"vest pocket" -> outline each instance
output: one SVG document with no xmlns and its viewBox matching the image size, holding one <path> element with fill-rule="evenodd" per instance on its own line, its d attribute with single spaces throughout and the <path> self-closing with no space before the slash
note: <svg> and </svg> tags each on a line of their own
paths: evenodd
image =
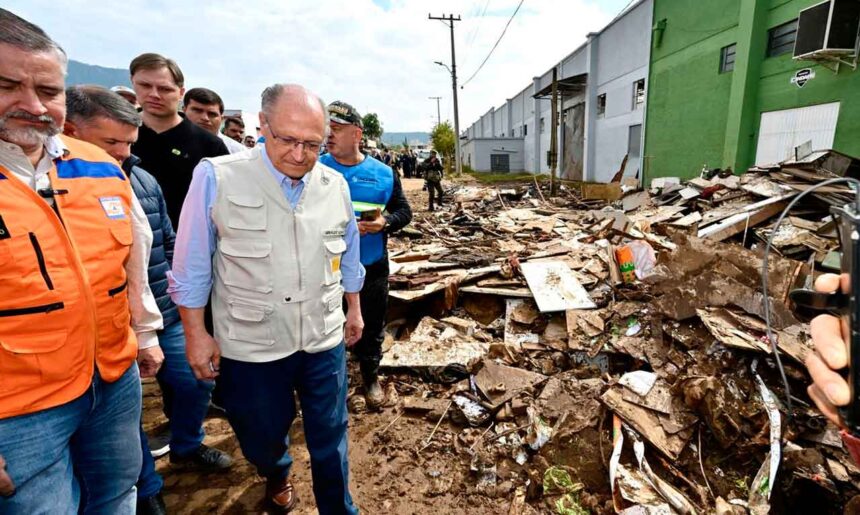
<svg viewBox="0 0 860 515">
<path fill-rule="evenodd" d="M 270 262 L 270 256 L 272 248 L 271 242 L 259 240 L 242 240 L 222 239 L 219 244 L 219 250 L 223 257 L 224 270 L 221 279 L 225 285 L 237 288 L 263 293 L 270 293 L 272 289 Z"/>
<path fill-rule="evenodd" d="M 133 242 L 133 237 L 131 225 L 128 223 L 122 223 L 111 227 L 110 231 L 116 241 L 123 247 L 131 246 Z"/>
<path fill-rule="evenodd" d="M 229 228 L 241 230 L 255 230 L 262 231 L 267 228 L 267 216 L 263 199 L 259 197 L 231 195 L 227 197 L 229 203 L 227 224 Z"/>
<path fill-rule="evenodd" d="M 337 283 L 342 279 L 341 265 L 342 257 L 346 250 L 347 246 L 343 239 L 338 238 L 323 241 L 326 251 L 325 285 L 329 285 Z"/>
<path fill-rule="evenodd" d="M 19 391 L 65 378 L 70 375 L 70 363 L 66 356 L 61 355 L 67 338 L 67 332 L 64 328 L 56 331 L 9 335 L 3 335 L 0 339 L 0 391 Z M 52 352 L 60 355 L 51 356 Z"/>
<path fill-rule="evenodd" d="M 246 302 L 234 300 L 228 300 L 228 309 L 231 319 L 228 331 L 228 339 L 233 340 L 247 342 L 270 346 L 274 344 L 274 340 L 270 323 L 268 319 L 273 311 L 272 307 L 257 305 Z"/>
<path fill-rule="evenodd" d="M 342 287 L 338 286 L 330 293 L 324 296 L 322 300 L 324 312 L 324 334 L 328 335 L 338 329 L 342 328 L 346 318 L 342 306 L 342 300 L 344 291 Z"/>
</svg>

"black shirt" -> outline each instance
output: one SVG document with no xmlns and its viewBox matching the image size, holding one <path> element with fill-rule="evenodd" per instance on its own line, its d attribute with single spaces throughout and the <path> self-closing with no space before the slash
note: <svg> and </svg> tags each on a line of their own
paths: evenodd
<svg viewBox="0 0 860 515">
<path fill-rule="evenodd" d="M 163 191 L 169 216 L 174 226 L 178 227 L 180 211 L 191 182 L 193 171 L 201 159 L 208 157 L 215 157 L 228 154 L 228 149 L 220 138 L 198 127 L 183 117 L 181 124 L 159 134 L 144 125 L 140 127 L 138 140 L 132 147 L 132 153 L 141 159 L 140 167 L 146 170 L 157 179 Z"/>
</svg>

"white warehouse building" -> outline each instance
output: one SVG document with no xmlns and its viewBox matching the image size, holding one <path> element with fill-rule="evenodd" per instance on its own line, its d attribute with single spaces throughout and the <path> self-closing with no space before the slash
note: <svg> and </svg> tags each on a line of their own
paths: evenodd
<svg viewBox="0 0 860 515">
<path fill-rule="evenodd" d="M 650 52 L 653 0 L 640 0 L 599 32 L 589 34 L 585 43 L 556 65 L 560 108 L 558 135 L 558 168 L 560 178 L 580 181 L 609 182 L 620 169 L 626 155 L 625 176 L 641 177 L 644 117 Z M 499 107 L 488 111 L 461 135 L 462 143 L 461 150 L 463 162 L 477 171 L 525 171 L 535 173 L 549 173 L 548 153 L 550 149 L 552 68 Z"/>
</svg>

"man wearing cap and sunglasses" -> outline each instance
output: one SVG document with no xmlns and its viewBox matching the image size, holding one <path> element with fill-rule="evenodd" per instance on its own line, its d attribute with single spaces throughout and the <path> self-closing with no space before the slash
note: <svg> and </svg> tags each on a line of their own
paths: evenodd
<svg viewBox="0 0 860 515">
<path fill-rule="evenodd" d="M 387 165 L 360 152 L 359 147 L 363 134 L 362 118 L 352 106 L 343 102 L 337 101 L 329 104 L 330 130 L 326 145 L 328 152 L 320 158 L 320 162 L 341 173 L 347 181 L 360 234 L 360 260 L 366 271 L 364 286 L 361 291 L 361 308 L 365 326 L 362 339 L 352 348 L 359 361 L 368 407 L 379 408 L 384 402 L 384 394 L 377 377 L 382 354 L 385 318 L 387 309 L 389 266 L 387 252 L 387 236 L 409 224 L 412 218 L 412 211 L 403 191 L 398 174 Z"/>
</svg>

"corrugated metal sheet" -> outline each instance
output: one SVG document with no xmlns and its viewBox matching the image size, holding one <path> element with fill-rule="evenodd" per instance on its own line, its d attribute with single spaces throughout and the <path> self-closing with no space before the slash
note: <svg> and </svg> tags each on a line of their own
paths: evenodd
<svg viewBox="0 0 860 515">
<path fill-rule="evenodd" d="M 811 140 L 813 150 L 830 149 L 833 145 L 840 106 L 838 102 L 800 108 L 762 113 L 756 157 L 756 165 L 766 165 L 775 164 L 794 157 L 794 148 L 799 145 Z"/>
</svg>

